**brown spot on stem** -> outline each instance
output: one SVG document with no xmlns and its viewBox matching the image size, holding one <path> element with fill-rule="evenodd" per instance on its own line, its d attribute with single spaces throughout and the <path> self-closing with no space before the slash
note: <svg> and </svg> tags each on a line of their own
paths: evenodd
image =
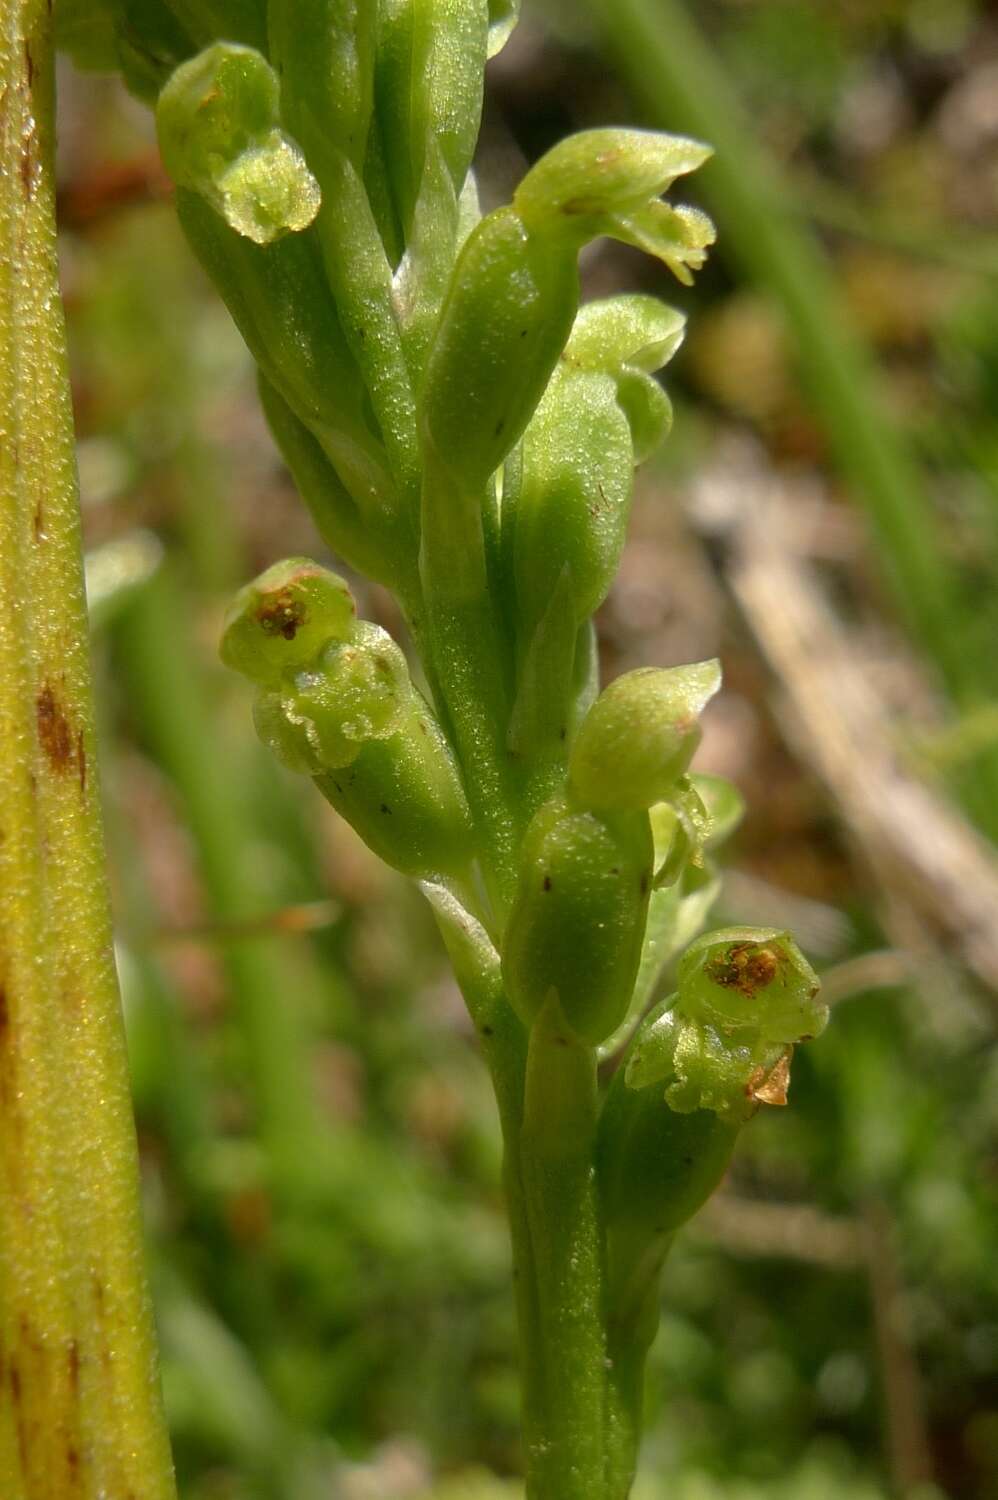
<svg viewBox="0 0 998 1500">
<path fill-rule="evenodd" d="M 79 1348 L 77 1340 L 73 1339 L 69 1342 L 67 1353 L 67 1369 L 70 1386 L 75 1398 L 78 1394 L 80 1374 L 80 1359 Z"/>
<path fill-rule="evenodd" d="M 65 772 L 74 757 L 73 737 L 68 719 L 50 684 L 46 683 L 36 699 L 36 719 L 40 744 L 50 764 L 56 771 Z"/>
<path fill-rule="evenodd" d="M 0 1046 L 5 1044 L 9 1032 L 10 1022 L 9 1007 L 6 988 L 0 984 Z"/>
<path fill-rule="evenodd" d="M 34 77 L 34 61 L 31 50 L 30 44 L 26 41 L 24 45 L 24 51 L 28 88 L 32 88 Z"/>
<path fill-rule="evenodd" d="M 714 983 L 721 987 L 736 990 L 747 999 L 752 999 L 759 991 L 768 987 L 776 977 L 780 966 L 779 956 L 772 948 L 751 943 L 739 943 L 732 946 L 712 960 L 706 967 L 706 975 Z"/>
<path fill-rule="evenodd" d="M 542 883 L 542 887 L 545 892 L 550 892 L 552 888 L 552 881 L 550 875 L 545 875 Z"/>
<path fill-rule="evenodd" d="M 44 509 L 43 502 L 40 498 L 34 511 L 33 520 L 33 532 L 35 541 L 39 542 L 44 535 Z"/>
<path fill-rule="evenodd" d="M 272 636 L 279 635 L 289 641 L 294 639 L 298 631 L 306 623 L 307 613 L 303 601 L 295 597 L 289 587 L 278 591 L 264 599 L 257 611 L 256 618 L 265 634 Z"/>
</svg>

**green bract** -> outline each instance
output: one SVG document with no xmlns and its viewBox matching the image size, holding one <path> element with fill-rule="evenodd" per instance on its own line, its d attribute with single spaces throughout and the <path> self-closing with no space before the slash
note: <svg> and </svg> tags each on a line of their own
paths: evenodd
<svg viewBox="0 0 998 1500">
<path fill-rule="evenodd" d="M 458 259 L 428 362 L 423 407 L 423 428 L 434 459 L 470 489 L 483 485 L 521 436 L 535 409 L 568 338 L 578 301 L 578 276 L 574 252 L 533 239 L 511 207 L 490 214 L 472 231 Z"/>
<path fill-rule="evenodd" d="M 201 194 L 239 234 L 264 245 L 288 232 L 304 230 L 318 214 L 322 194 L 296 143 L 280 129 L 279 79 L 264 57 L 252 48 L 219 42 L 178 67 L 158 98 L 157 125 L 162 161 L 176 182 Z"/>
</svg>

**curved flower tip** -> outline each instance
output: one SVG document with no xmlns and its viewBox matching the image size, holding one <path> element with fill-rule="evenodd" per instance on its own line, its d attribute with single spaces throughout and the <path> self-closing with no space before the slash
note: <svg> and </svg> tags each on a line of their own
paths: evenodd
<svg viewBox="0 0 998 1500">
<path fill-rule="evenodd" d="M 161 92 L 157 108 L 158 137 L 164 164 L 176 184 L 201 194 L 238 234 L 265 245 L 289 232 L 301 231 L 314 221 L 321 204 L 321 191 L 299 147 L 280 127 L 280 92 L 277 74 L 263 56 L 252 48 L 229 43 L 216 43 L 177 68 Z"/>
</svg>

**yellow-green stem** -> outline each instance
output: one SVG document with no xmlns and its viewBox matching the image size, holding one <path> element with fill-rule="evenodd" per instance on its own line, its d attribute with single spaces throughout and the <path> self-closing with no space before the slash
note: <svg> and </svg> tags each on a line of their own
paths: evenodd
<svg viewBox="0 0 998 1500">
<path fill-rule="evenodd" d="M 129 1500 L 168 1500 L 176 1494 L 161 1402 L 139 1219 L 138 1173 L 106 886 L 64 327 L 56 272 L 53 173 L 53 78 L 50 5 L 44 0 L 8 0 L 0 9 L 0 722 L 0 1379 L 0 1492 L 5 1500 Z"/>
</svg>

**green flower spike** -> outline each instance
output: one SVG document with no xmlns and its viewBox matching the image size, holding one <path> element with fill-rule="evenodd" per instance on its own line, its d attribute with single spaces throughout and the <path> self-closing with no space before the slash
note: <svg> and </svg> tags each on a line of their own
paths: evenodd
<svg viewBox="0 0 998 1500">
<path fill-rule="evenodd" d="M 235 231 L 259 244 L 268 244 L 290 231 L 301 231 L 314 221 L 321 202 L 320 189 L 296 143 L 281 130 L 278 76 L 262 55 L 251 48 L 219 42 L 178 67 L 162 91 L 157 108 L 158 137 L 164 164 L 176 184 L 201 194 Z"/>
<path fill-rule="evenodd" d="M 668 669 L 642 668 L 619 677 L 600 695 L 582 724 L 571 755 L 569 771 L 571 785 L 583 805 L 602 808 L 647 808 L 669 798 L 678 779 L 685 771 L 700 740 L 699 716 L 721 685 L 721 667 L 716 659 Z"/>
</svg>

